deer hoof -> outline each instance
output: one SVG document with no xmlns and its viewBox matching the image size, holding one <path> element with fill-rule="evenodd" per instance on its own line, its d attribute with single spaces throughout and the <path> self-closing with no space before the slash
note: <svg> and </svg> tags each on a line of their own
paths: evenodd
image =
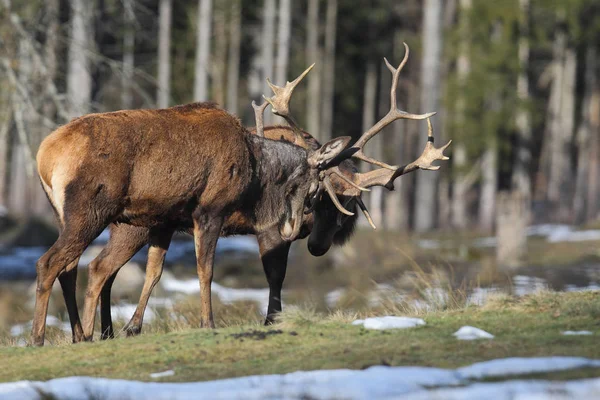
<svg viewBox="0 0 600 400">
<path fill-rule="evenodd" d="M 141 332 L 141 327 L 139 326 L 129 326 L 125 328 L 126 335 L 127 337 L 131 337 L 139 335 Z"/>
</svg>

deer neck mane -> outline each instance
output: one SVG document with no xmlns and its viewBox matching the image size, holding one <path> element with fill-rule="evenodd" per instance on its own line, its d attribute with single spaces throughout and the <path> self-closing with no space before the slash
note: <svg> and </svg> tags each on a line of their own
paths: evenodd
<svg viewBox="0 0 600 400">
<path fill-rule="evenodd" d="M 301 147 L 297 146 L 286 141 L 273 140 L 248 134 L 248 141 L 249 149 L 254 159 L 253 184 L 249 194 L 249 198 L 245 203 L 249 207 L 256 224 L 261 229 L 267 226 L 279 223 L 282 215 L 286 213 L 285 187 L 291 175 L 300 167 L 308 168 L 307 161 L 307 151 Z"/>
</svg>

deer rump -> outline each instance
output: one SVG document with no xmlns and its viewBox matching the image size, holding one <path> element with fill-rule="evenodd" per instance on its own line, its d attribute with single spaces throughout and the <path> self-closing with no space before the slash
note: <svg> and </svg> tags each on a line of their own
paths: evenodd
<svg viewBox="0 0 600 400">
<path fill-rule="evenodd" d="M 65 219 L 78 212 L 69 208 L 91 203 L 106 210 L 106 214 L 115 216 L 113 221 L 151 228 L 155 226 L 174 225 L 186 229 L 192 228 L 190 215 L 197 207 L 221 210 L 236 207 L 249 191 L 253 180 L 251 164 L 255 162 L 250 151 L 249 134 L 237 119 L 210 104 L 201 103 L 161 110 L 139 110 L 89 115 L 75 120 L 52 133 L 42 145 L 37 156 L 41 180 L 62 225 L 66 223 Z"/>
</svg>

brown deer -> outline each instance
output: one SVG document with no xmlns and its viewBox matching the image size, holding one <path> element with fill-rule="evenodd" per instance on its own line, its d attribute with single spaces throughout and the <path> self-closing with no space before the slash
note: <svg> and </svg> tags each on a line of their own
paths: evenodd
<svg viewBox="0 0 600 400">
<path fill-rule="evenodd" d="M 305 200 L 310 198 L 310 212 L 324 206 L 321 193 L 327 191 L 334 206 L 345 214 L 350 215 L 336 196 L 334 186 L 337 180 L 347 182 L 355 191 L 364 190 L 355 180 L 367 186 L 382 185 L 389 187 L 396 177 L 417 168 L 432 169 L 431 161 L 444 158 L 441 151 L 430 146 L 416 162 L 399 169 L 364 157 L 360 148 L 386 124 L 398 118 L 424 119 L 430 115 L 412 115 L 395 108 L 395 84 L 401 67 L 396 70 L 388 65 L 394 74 L 393 110 L 357 142 L 358 147 L 343 152 L 350 138 L 337 138 L 316 150 L 311 150 L 282 141 L 264 139 L 261 117 L 268 102 L 275 113 L 285 118 L 290 124 L 298 142 L 303 143 L 304 139 L 289 113 L 289 99 L 294 88 L 308 71 L 283 88 L 271 85 L 276 95 L 260 107 L 255 106 L 257 117 L 257 135 L 252 135 L 240 125 L 237 119 L 211 105 L 191 105 L 162 110 L 127 111 L 92 115 L 80 118 L 57 130 L 44 141 L 37 156 L 41 180 L 59 220 L 61 232 L 58 240 L 38 262 L 38 287 L 33 328 L 34 344 L 43 344 L 44 326 L 50 287 L 59 273 L 75 338 L 81 335 L 74 296 L 74 270 L 81 252 L 109 223 L 125 224 L 146 229 L 151 246 L 149 260 L 160 267 L 174 229 L 193 230 L 197 252 L 202 304 L 201 319 L 203 326 L 213 326 L 210 296 L 214 247 L 226 220 L 231 222 L 235 214 L 253 228 L 254 233 L 275 232 L 279 240 L 289 242 L 299 235 L 302 225 Z M 91 269 L 84 316 L 84 338 L 91 338 L 95 309 L 101 288 L 118 267 L 111 272 L 101 274 Z M 348 157 L 355 157 L 384 166 L 381 170 L 346 177 L 338 166 Z M 360 199 L 354 191 L 341 190 L 342 196 Z M 244 226 L 238 221 L 229 224 L 237 234 L 235 226 Z M 345 206 L 353 208 L 352 201 L 344 201 Z M 100 254 L 99 263 L 106 255 Z"/>
<path fill-rule="evenodd" d="M 222 232 L 222 237 L 231 233 L 255 233 L 259 244 L 260 253 L 270 290 L 265 324 L 271 324 L 276 313 L 281 311 L 281 290 L 286 271 L 290 242 L 283 241 L 277 232 L 255 232 L 252 228 L 240 225 L 241 220 L 234 216 L 227 221 Z M 387 189 L 393 189 L 393 179 L 402 174 L 413 171 L 418 166 L 428 169 L 438 169 L 429 164 L 434 159 L 446 159 L 439 153 L 435 153 L 432 143 L 428 143 L 423 155 L 415 162 L 401 168 L 394 168 L 394 173 L 382 171 L 366 174 L 359 174 L 352 160 L 346 160 L 340 163 L 338 173 L 342 174 L 343 178 L 334 173 L 330 174 L 333 187 L 336 195 L 346 207 L 354 210 L 357 202 L 361 204 L 370 222 L 372 222 L 360 198 L 361 191 L 348 180 L 370 186 L 385 182 Z M 313 255 L 323 255 L 333 243 L 342 244 L 352 235 L 357 215 L 347 216 L 335 207 L 331 197 L 324 196 L 314 208 L 314 213 L 306 214 L 301 232 L 297 239 L 305 238 L 310 232 L 309 249 Z M 111 226 L 111 238 L 101 256 L 102 262 L 108 266 L 116 265 L 117 269 L 107 281 L 101 293 L 101 307 L 102 339 L 114 337 L 110 311 L 110 289 L 119 268 L 126 262 L 144 245 L 148 242 L 148 231 L 142 228 L 123 225 Z M 164 257 L 152 257 L 151 250 L 148 257 L 147 274 L 140 301 L 133 316 L 124 329 L 128 336 L 139 334 L 141 330 L 143 317 L 150 293 L 160 278 Z M 298 144 L 298 138 L 291 127 L 276 126 L 265 128 L 264 133 L 265 137 L 277 140 L 285 140 Z M 304 145 L 309 149 L 316 150 L 321 146 L 309 133 L 303 132 Z M 430 142 L 434 141 L 430 125 Z M 315 221 L 319 224 L 317 228 L 312 228 Z M 404 60 L 402 66 L 408 56 L 408 49 Z M 395 77 L 400 72 L 396 70 Z"/>
</svg>

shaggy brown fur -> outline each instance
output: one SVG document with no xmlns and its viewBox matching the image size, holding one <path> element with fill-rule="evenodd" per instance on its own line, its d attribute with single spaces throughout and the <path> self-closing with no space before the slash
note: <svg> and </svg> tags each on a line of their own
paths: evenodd
<svg viewBox="0 0 600 400">
<path fill-rule="evenodd" d="M 154 259 L 161 263 L 174 229 L 192 230 L 195 240 L 201 291 L 201 322 L 203 326 L 214 327 L 210 291 L 214 250 L 225 220 L 235 212 L 256 232 L 275 232 L 286 241 L 294 240 L 301 230 L 304 206 L 310 190 L 318 181 L 318 171 L 309 165 L 307 150 L 284 141 L 275 141 L 252 135 L 240 124 L 239 120 L 210 103 L 198 103 L 162 110 L 137 110 L 88 115 L 74 120 L 51 134 L 41 145 L 37 156 L 39 173 L 44 188 L 58 216 L 61 232 L 58 240 L 37 262 L 37 292 L 32 334 L 34 344 L 43 345 L 48 301 L 52 284 L 61 273 L 67 273 L 63 288 L 73 282 L 78 258 L 91 241 L 110 223 L 121 223 L 148 229 Z M 84 311 L 83 333 L 79 330 L 74 294 L 65 293 L 75 339 L 91 339 L 95 312 L 100 291 L 112 273 L 97 273 L 89 283 Z M 341 139 L 313 152 L 310 159 L 335 157 Z"/>
<path fill-rule="evenodd" d="M 272 323 L 275 315 L 281 311 L 281 290 L 287 267 L 289 243 L 282 239 L 276 231 L 255 232 L 252 225 L 241 212 L 236 211 L 225 221 L 221 236 L 233 234 L 256 234 L 259 244 L 260 253 L 270 290 L 266 324 Z M 112 283 L 119 269 L 150 240 L 150 230 L 123 224 L 111 225 L 111 235 L 107 247 L 90 266 L 91 273 L 102 273 L 102 271 L 113 271 L 111 276 L 107 281 L 101 293 L 101 305 L 102 339 L 114 337 L 110 308 L 110 294 Z M 327 238 L 338 244 L 343 244 L 352 234 L 357 216 L 347 217 L 341 225 L 336 224 L 339 213 L 328 197 L 324 197 L 322 203 L 316 209 L 325 220 L 319 222 L 322 232 L 313 231 L 313 214 L 305 215 L 299 237 L 304 239 L 312 230 L 318 243 L 325 243 Z M 132 336 L 141 333 L 144 312 L 151 292 L 161 276 L 164 258 L 155 258 L 151 257 L 154 248 L 151 244 L 146 269 L 146 277 L 140 300 L 133 316 L 125 328 L 126 334 Z M 295 135 L 288 126 L 271 126 L 265 128 L 265 137 L 275 140 L 282 140 L 294 143 Z M 317 149 L 321 146 L 312 136 L 304 132 L 305 143 L 313 149 Z M 349 161 L 342 166 L 342 170 L 349 175 L 356 171 L 353 163 Z M 347 183 L 340 180 L 339 184 L 347 188 Z"/>
</svg>

